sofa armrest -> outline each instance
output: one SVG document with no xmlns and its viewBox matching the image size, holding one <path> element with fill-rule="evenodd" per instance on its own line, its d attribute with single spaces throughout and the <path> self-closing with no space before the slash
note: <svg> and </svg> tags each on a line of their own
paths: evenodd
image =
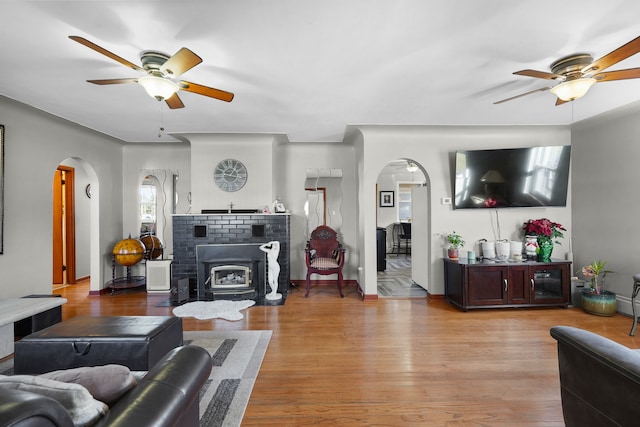
<svg viewBox="0 0 640 427">
<path fill-rule="evenodd" d="M 551 336 L 558 341 L 558 358 L 563 411 L 566 427 L 590 425 L 607 426 L 634 425 L 640 420 L 640 407 L 636 398 L 640 393 L 640 353 L 594 333 L 569 326 L 557 326 L 550 329 Z"/>
<path fill-rule="evenodd" d="M 73 427 L 73 423 L 64 407 L 57 401 L 49 397 L 30 392 L 15 390 L 9 390 L 0 386 L 0 427 L 10 426 L 13 427 Z"/>
<path fill-rule="evenodd" d="M 148 373 L 137 385 L 118 401 L 96 425 L 97 427 L 112 426 L 128 427 L 133 426 L 183 426 L 198 425 L 199 392 L 209 376 L 212 367 L 210 354 L 200 346 L 189 345 L 176 348 L 165 355 Z"/>
</svg>

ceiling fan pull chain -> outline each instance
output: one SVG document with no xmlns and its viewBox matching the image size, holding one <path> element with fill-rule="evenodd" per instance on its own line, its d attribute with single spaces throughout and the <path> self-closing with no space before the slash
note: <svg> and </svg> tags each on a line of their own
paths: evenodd
<svg viewBox="0 0 640 427">
<path fill-rule="evenodd" d="M 163 133 L 165 133 L 164 123 L 163 112 L 163 104 L 161 103 L 157 103 L 159 104 L 160 112 L 160 124 L 158 134 L 158 138 L 162 138 Z"/>
</svg>

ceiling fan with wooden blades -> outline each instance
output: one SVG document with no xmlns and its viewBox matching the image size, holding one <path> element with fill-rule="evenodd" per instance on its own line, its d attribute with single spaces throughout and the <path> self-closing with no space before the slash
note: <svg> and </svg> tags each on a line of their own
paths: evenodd
<svg viewBox="0 0 640 427">
<path fill-rule="evenodd" d="M 501 100 L 493 103 L 498 104 L 539 92 L 550 90 L 557 97 L 556 106 L 583 97 L 593 84 L 601 82 L 640 78 L 640 68 L 634 68 L 605 72 L 606 69 L 635 54 L 640 52 L 640 36 L 631 41 L 621 46 L 613 51 L 594 61 L 590 54 L 578 53 L 563 57 L 554 62 L 550 66 L 550 72 L 527 69 L 514 72 L 513 74 L 548 80 L 556 80 L 559 84 L 547 86 Z"/>
<path fill-rule="evenodd" d="M 182 90 L 228 102 L 232 101 L 234 94 L 229 92 L 182 80 L 177 81 L 173 79 L 202 62 L 201 58 L 185 46 L 172 56 L 156 51 L 143 51 L 140 55 L 142 67 L 125 59 L 80 36 L 69 36 L 69 38 L 106 56 L 128 67 L 146 74 L 145 76 L 137 78 L 128 78 L 93 80 L 86 80 L 91 83 L 101 85 L 132 83 L 138 83 L 146 90 L 149 95 L 160 101 L 164 100 L 171 109 L 182 108 L 185 106 L 176 92 Z"/>
</svg>

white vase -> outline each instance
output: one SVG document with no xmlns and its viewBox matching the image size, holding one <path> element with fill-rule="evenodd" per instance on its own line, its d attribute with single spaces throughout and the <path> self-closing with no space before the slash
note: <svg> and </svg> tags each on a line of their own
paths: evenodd
<svg viewBox="0 0 640 427">
<path fill-rule="evenodd" d="M 494 259 L 496 256 L 495 246 L 495 242 L 482 242 L 481 244 L 482 252 L 482 256 L 485 258 Z"/>
<path fill-rule="evenodd" d="M 522 242 L 518 241 L 510 241 L 510 258 L 514 260 L 518 260 L 522 255 Z"/>
<path fill-rule="evenodd" d="M 505 261 L 509 258 L 510 249 L 510 245 L 509 241 L 496 241 L 495 243 L 496 253 L 496 257 L 498 260 Z"/>
</svg>

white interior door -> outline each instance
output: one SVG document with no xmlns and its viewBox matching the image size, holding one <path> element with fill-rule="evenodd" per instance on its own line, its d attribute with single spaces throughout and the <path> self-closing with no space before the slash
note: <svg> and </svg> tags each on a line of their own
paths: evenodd
<svg viewBox="0 0 640 427">
<path fill-rule="evenodd" d="M 425 185 L 424 187 L 417 187 L 412 189 L 412 229 L 411 233 L 412 273 L 412 280 L 417 284 L 428 291 L 429 266 L 428 241 L 429 234 L 428 229 L 429 218 L 428 217 L 428 189 Z"/>
</svg>

